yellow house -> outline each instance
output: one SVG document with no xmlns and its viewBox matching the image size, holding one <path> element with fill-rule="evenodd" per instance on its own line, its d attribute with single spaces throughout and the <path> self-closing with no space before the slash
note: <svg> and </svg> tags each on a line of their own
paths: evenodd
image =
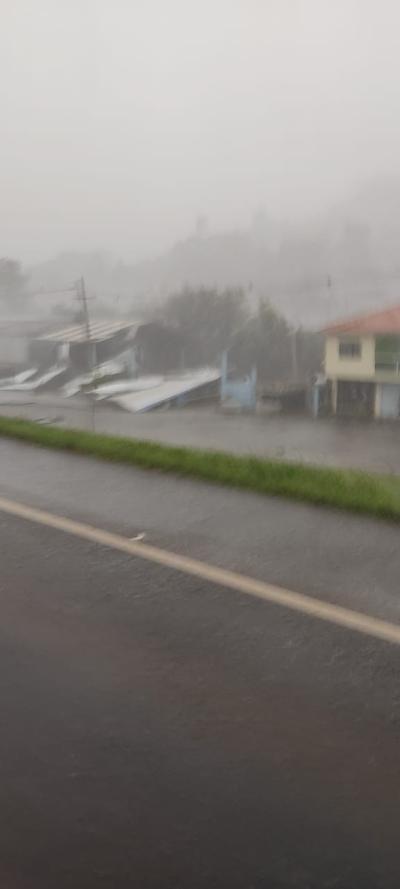
<svg viewBox="0 0 400 889">
<path fill-rule="evenodd" d="M 400 419 L 400 305 L 387 310 L 354 318 L 330 326 L 324 330 L 326 338 L 325 353 L 325 374 L 331 389 L 331 404 L 333 413 L 343 416 L 374 417 L 386 419 Z"/>
</svg>

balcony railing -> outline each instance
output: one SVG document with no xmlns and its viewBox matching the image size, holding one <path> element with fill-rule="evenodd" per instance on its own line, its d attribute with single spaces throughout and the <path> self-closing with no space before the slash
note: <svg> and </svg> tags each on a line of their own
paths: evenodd
<svg viewBox="0 0 400 889">
<path fill-rule="evenodd" d="M 400 352 L 376 352 L 375 357 L 375 370 L 400 376 Z"/>
</svg>

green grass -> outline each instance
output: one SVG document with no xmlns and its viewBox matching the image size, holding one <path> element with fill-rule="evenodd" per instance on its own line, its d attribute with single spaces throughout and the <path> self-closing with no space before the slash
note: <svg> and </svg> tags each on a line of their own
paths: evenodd
<svg viewBox="0 0 400 889">
<path fill-rule="evenodd" d="M 400 521 L 400 478 L 354 471 L 338 470 L 212 451 L 168 446 L 152 442 L 93 433 L 80 430 L 47 426 L 17 418 L 0 417 L 0 435 L 32 443 L 44 447 L 88 455 L 105 460 L 186 476 L 228 486 L 315 504 L 319 504 L 393 520 Z"/>
</svg>

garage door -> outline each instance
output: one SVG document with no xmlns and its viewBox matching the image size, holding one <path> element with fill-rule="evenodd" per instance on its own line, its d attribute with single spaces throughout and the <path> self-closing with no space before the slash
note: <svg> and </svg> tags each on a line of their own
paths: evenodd
<svg viewBox="0 0 400 889">
<path fill-rule="evenodd" d="M 381 405 L 380 414 L 383 419 L 398 419 L 400 415 L 400 385 L 384 384 L 381 387 Z"/>
<path fill-rule="evenodd" d="M 361 381 L 338 381 L 337 390 L 337 414 L 343 416 L 365 418 L 371 418 L 374 414 L 375 386 L 373 383 Z"/>
</svg>

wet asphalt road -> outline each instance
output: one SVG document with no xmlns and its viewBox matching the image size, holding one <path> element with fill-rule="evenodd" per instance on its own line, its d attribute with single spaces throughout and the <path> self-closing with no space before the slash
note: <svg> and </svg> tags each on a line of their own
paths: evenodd
<svg viewBox="0 0 400 889">
<path fill-rule="evenodd" d="M 161 889 L 266 889 L 270 887 L 393 889 L 400 885 L 399 825 L 400 648 L 216 587 L 202 580 L 0 513 L 0 693 L 1 709 L 0 756 L 0 885 L 11 889 L 91 887 Z M 390 525 L 102 464 L 0 441 L 0 494 L 130 535 L 144 529 L 151 542 L 287 585 L 398 622 L 398 529 Z"/>
</svg>

